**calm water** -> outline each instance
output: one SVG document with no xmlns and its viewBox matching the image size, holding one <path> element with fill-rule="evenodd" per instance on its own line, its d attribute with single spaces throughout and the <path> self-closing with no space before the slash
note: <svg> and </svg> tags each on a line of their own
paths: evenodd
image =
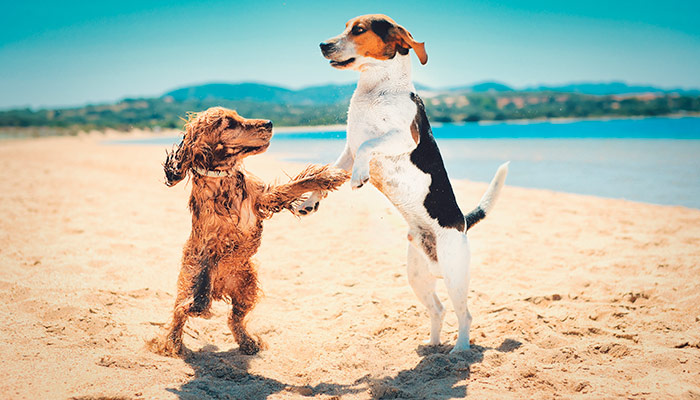
<svg viewBox="0 0 700 400">
<path fill-rule="evenodd" d="M 656 118 L 652 119 L 518 124 L 511 123 L 451 125 L 433 126 L 450 178 L 488 182 L 498 166 L 505 161 L 511 161 L 507 185 L 545 189 L 660 204 L 677 205 L 700 208 L 700 118 Z M 313 132 L 309 133 L 284 133 L 276 134 L 268 151 L 291 161 L 332 163 L 343 148 L 345 132 Z M 171 137 L 137 141 L 135 143 L 167 145 L 179 140 Z"/>
</svg>

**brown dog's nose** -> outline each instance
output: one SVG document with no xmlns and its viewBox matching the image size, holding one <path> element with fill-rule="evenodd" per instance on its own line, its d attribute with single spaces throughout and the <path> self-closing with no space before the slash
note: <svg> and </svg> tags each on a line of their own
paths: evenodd
<svg viewBox="0 0 700 400">
<path fill-rule="evenodd" d="M 268 129 L 272 129 L 273 125 L 272 121 L 269 120 L 263 124 L 264 127 Z"/>
<path fill-rule="evenodd" d="M 323 42 L 319 45 L 323 53 L 330 51 L 329 50 L 332 48 L 333 45 L 325 42 Z"/>
</svg>

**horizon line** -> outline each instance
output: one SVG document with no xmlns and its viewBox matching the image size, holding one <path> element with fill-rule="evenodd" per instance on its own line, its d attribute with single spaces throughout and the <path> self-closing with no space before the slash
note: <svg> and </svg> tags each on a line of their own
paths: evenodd
<svg viewBox="0 0 700 400">
<path fill-rule="evenodd" d="M 47 109 L 66 109 L 113 104 L 128 100 L 150 99 L 163 97 L 167 93 L 184 88 L 219 84 L 230 85 L 253 84 L 280 88 L 292 91 L 298 91 L 310 88 L 329 86 L 343 86 L 356 84 L 357 80 L 349 81 L 345 83 L 331 82 L 294 87 L 279 83 L 251 80 L 246 81 L 211 81 L 185 84 L 166 90 L 158 95 L 144 95 L 136 96 L 124 95 L 113 100 L 91 101 L 82 102 L 77 104 L 43 105 L 34 106 L 28 105 L 19 105 L 4 107 L 0 107 L 0 112 L 25 109 L 36 111 Z M 590 84 L 594 85 L 615 84 L 623 84 L 630 87 L 648 87 L 668 91 L 680 90 L 685 91 L 700 91 L 700 87 L 684 86 L 676 86 L 670 87 L 648 83 L 633 83 L 623 80 L 605 80 L 595 81 L 591 80 L 569 81 L 565 83 L 551 84 L 542 83 L 520 86 L 516 86 L 497 80 L 482 80 L 471 83 L 451 85 L 451 86 L 432 87 L 419 82 L 414 82 L 415 85 L 424 86 L 430 91 L 448 90 L 456 88 L 465 88 L 485 84 L 496 84 L 503 85 L 515 91 L 523 91 L 542 88 L 554 88 L 564 86 Z"/>
</svg>

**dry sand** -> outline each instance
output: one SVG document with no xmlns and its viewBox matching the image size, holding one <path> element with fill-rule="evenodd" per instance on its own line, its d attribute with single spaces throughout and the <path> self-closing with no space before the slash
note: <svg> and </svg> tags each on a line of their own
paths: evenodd
<svg viewBox="0 0 700 400">
<path fill-rule="evenodd" d="M 104 145 L 94 136 L 1 142 L 0 295 L 2 306 L 0 357 L 3 374 L 0 397 L 11 399 L 120 398 L 131 399 L 237 399 L 498 398 L 700 398 L 700 210 L 506 187 L 492 215 L 470 232 L 473 254 L 470 306 L 473 316 L 473 349 L 460 355 L 447 355 L 456 333 L 456 320 L 449 301 L 442 347 L 423 347 L 429 327 L 428 316 L 413 294 L 405 276 L 406 224 L 374 187 L 352 192 L 346 187 L 328 197 L 317 214 L 300 220 L 285 211 L 267 222 L 258 258 L 265 296 L 252 313 L 250 326 L 270 347 L 255 357 L 240 355 L 226 325 L 227 305 L 217 302 L 211 320 L 191 319 L 184 342 L 192 352 L 186 359 L 165 358 L 148 352 L 143 344 L 169 320 L 182 246 L 189 232 L 190 216 L 186 206 L 189 186 L 164 187 L 160 164 L 164 156 L 162 147 Z M 248 169 L 269 181 L 302 168 L 263 154 L 248 161 Z M 455 181 L 458 199 L 466 210 L 477 202 L 487 184 Z M 440 283 L 441 299 L 448 300 Z"/>
</svg>

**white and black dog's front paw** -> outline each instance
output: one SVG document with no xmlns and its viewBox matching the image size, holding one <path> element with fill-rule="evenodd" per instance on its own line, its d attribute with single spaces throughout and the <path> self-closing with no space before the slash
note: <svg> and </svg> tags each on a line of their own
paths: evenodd
<svg viewBox="0 0 700 400">
<path fill-rule="evenodd" d="M 363 166 L 359 166 L 356 164 L 352 172 L 351 183 L 351 187 L 353 190 L 361 188 L 365 184 L 369 181 L 370 177 L 370 172 L 369 165 Z"/>
<path fill-rule="evenodd" d="M 297 205 L 292 208 L 293 214 L 299 216 L 303 216 L 311 214 L 318 210 L 319 205 L 322 195 L 318 192 L 313 192 L 309 197 L 309 198 Z"/>
</svg>

